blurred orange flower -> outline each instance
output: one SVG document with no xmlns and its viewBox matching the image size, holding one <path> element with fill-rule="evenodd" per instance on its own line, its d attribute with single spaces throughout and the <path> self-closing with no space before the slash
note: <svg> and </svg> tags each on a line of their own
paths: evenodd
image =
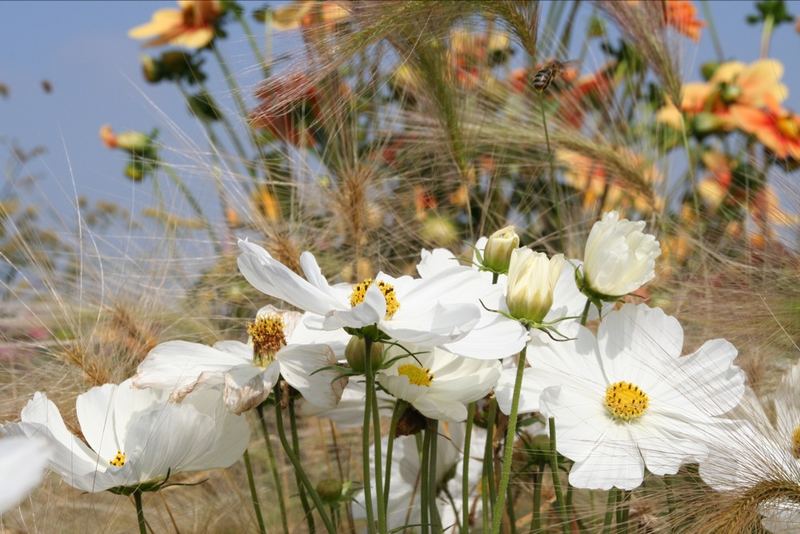
<svg viewBox="0 0 800 534">
<path fill-rule="evenodd" d="M 732 110 L 732 117 L 737 127 L 754 136 L 780 159 L 791 158 L 800 161 L 800 116 L 779 107 L 776 102 L 771 101 L 764 107 L 758 109 L 740 106 Z"/>
<path fill-rule="evenodd" d="M 284 31 L 310 27 L 316 23 L 321 23 L 326 26 L 335 24 L 344 20 L 349 17 L 349 13 L 339 2 L 333 1 L 305 0 L 295 0 L 272 10 L 270 21 L 271 26 L 278 31 Z"/>
<path fill-rule="evenodd" d="M 668 0 L 664 6 L 667 23 L 673 27 L 680 33 L 688 37 L 697 43 L 700 38 L 701 29 L 706 25 L 704 21 L 698 19 L 696 8 L 692 2 L 688 0 Z"/>
<path fill-rule="evenodd" d="M 317 89 L 310 78 L 302 73 L 291 73 L 266 81 L 256 92 L 256 96 L 262 103 L 251 112 L 251 123 L 254 128 L 264 128 L 280 139 L 296 146 L 302 143 L 310 145 L 314 143 L 312 129 L 320 116 L 319 94 Z"/>
<path fill-rule="evenodd" d="M 160 9 L 154 12 L 150 22 L 132 28 L 128 33 L 131 38 L 138 39 L 151 39 L 143 46 L 157 46 L 166 45 L 181 46 L 189 48 L 201 48 L 209 44 L 215 36 L 215 24 L 224 11 L 218 0 L 178 0 L 179 9 L 168 8 Z"/>
</svg>

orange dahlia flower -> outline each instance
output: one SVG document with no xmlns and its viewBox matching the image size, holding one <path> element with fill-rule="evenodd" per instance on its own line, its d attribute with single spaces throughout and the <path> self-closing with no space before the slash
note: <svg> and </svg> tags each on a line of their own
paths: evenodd
<svg viewBox="0 0 800 534">
<path fill-rule="evenodd" d="M 158 10 L 154 12 L 150 22 L 132 28 L 128 34 L 133 39 L 150 39 L 144 46 L 157 46 L 166 45 L 181 46 L 189 48 L 201 48 L 209 44 L 215 36 L 216 30 L 215 24 L 224 11 L 218 0 L 178 0 L 179 9 L 167 8 Z"/>
</svg>

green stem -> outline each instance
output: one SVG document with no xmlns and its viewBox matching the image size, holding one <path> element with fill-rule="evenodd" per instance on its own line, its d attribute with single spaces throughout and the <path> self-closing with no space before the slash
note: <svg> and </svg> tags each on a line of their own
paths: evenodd
<svg viewBox="0 0 800 534">
<path fill-rule="evenodd" d="M 384 503 L 383 501 L 384 510 L 388 510 L 388 504 L 391 485 L 391 470 L 393 455 L 393 447 L 397 429 L 398 422 L 408 406 L 404 401 L 398 400 L 395 404 L 390 425 L 387 447 L 384 486 Z"/>
<path fill-rule="evenodd" d="M 422 455 L 420 465 L 421 474 L 420 495 L 421 523 L 421 534 L 428 534 L 430 525 L 429 520 L 429 509 L 428 502 L 429 498 L 428 494 L 430 489 L 429 484 L 430 473 L 428 468 L 430 460 L 429 458 L 431 434 L 430 429 L 426 428 L 424 434 L 422 449 Z"/>
<path fill-rule="evenodd" d="M 588 316 L 590 309 L 591 303 L 591 299 L 586 298 L 588 299 L 587 300 L 581 315 L 580 322 L 580 324 L 585 326 L 586 322 L 587 322 Z"/>
<path fill-rule="evenodd" d="M 627 527 L 629 507 L 629 503 L 631 496 L 631 491 L 617 490 L 621 493 L 620 500 L 621 505 L 617 511 L 617 532 L 621 534 L 627 533 Z"/>
<path fill-rule="evenodd" d="M 718 61 L 724 61 L 724 54 L 720 40 L 716 28 L 708 0 L 702 0 L 701 3 L 705 20 L 707 22 L 709 31 Z"/>
<path fill-rule="evenodd" d="M 372 531 L 375 527 L 374 513 L 373 508 L 371 482 L 372 478 L 370 468 L 370 414 L 372 406 L 371 397 L 372 389 L 370 385 L 371 361 L 371 342 L 365 338 L 366 357 L 365 360 L 365 366 L 366 394 L 362 427 L 362 471 L 364 498 L 367 524 L 367 532 Z M 377 503 L 379 509 L 382 503 Z"/>
<path fill-rule="evenodd" d="M 562 220 L 560 212 L 560 192 L 557 181 L 554 165 L 554 158 L 551 148 L 546 116 L 545 109 L 545 102 L 543 91 L 540 95 L 540 108 L 548 155 L 550 185 L 551 193 L 551 201 L 553 208 L 556 221 L 561 248 L 564 249 L 564 241 L 562 229 Z"/>
<path fill-rule="evenodd" d="M 439 534 L 442 530 L 441 522 L 436 501 L 437 501 L 437 466 L 438 426 L 438 420 L 429 420 L 429 426 L 431 435 L 428 472 L 429 474 L 429 490 L 428 495 L 430 511 L 431 525 L 431 532 L 435 534 Z"/>
<path fill-rule="evenodd" d="M 312 534 L 315 532 L 315 524 L 311 507 L 309 505 L 307 495 L 302 483 L 296 472 L 296 484 L 298 488 L 298 492 L 302 507 L 308 524 L 309 532 Z M 299 440 L 296 422 L 296 417 L 294 409 L 294 400 L 290 397 L 288 403 L 289 418 L 290 424 L 290 432 L 294 454 L 299 458 L 302 458 L 300 451 L 299 444 Z"/>
<path fill-rule="evenodd" d="M 772 15 L 768 15 L 764 21 L 764 25 L 762 31 L 760 47 L 760 58 L 768 58 L 770 45 L 771 37 L 774 27 L 774 18 Z"/>
<path fill-rule="evenodd" d="M 263 405 L 258 405 L 256 410 L 264 437 L 269 461 L 269 467 L 277 495 L 282 527 L 285 534 L 289 534 L 287 515 L 283 486 L 278 471 L 277 464 L 263 409 Z"/>
<path fill-rule="evenodd" d="M 486 441 L 484 451 L 483 490 L 488 497 L 488 508 L 484 508 L 484 517 L 487 517 L 490 524 L 493 519 L 495 510 L 494 507 L 496 496 L 496 483 L 494 471 L 494 429 L 496 420 L 497 404 L 496 399 L 490 398 L 489 403 L 487 418 Z M 485 532 L 489 532 L 489 524 L 486 525 Z"/>
<path fill-rule="evenodd" d="M 559 473 L 555 421 L 553 417 L 548 419 L 550 439 L 550 464 L 552 476 L 552 480 L 556 501 L 556 505 L 562 524 L 562 529 L 565 534 L 570 532 L 569 526 Z"/>
<path fill-rule="evenodd" d="M 604 519 L 603 528 L 603 534 L 609 534 L 611 530 L 611 526 L 613 521 L 614 515 L 614 511 L 616 499 L 616 488 L 611 488 L 608 493 L 608 497 Z"/>
<path fill-rule="evenodd" d="M 137 521 L 139 529 L 140 534 L 147 534 L 147 530 L 146 523 L 143 510 L 142 501 L 142 492 L 139 490 L 135 490 L 133 493 L 135 507 L 136 509 Z"/>
<path fill-rule="evenodd" d="M 494 507 L 494 513 L 492 525 L 492 534 L 499 534 L 501 527 L 508 485 L 509 484 L 511 467 L 513 452 L 513 444 L 516 433 L 516 429 L 521 387 L 526 359 L 526 347 L 518 354 L 517 371 L 513 393 L 511 407 L 506 434 L 500 483 Z"/>
<path fill-rule="evenodd" d="M 245 450 L 243 455 L 248 481 L 251 499 L 259 529 L 260 534 L 266 534 L 266 530 L 262 513 L 258 497 L 250 458 L 248 450 Z"/>
<path fill-rule="evenodd" d="M 275 404 L 276 422 L 279 438 L 282 446 L 293 467 L 295 472 L 311 497 L 324 524 L 329 534 L 335 534 L 336 530 L 330 519 L 325 511 L 324 504 L 306 474 L 298 457 L 288 442 L 285 431 L 280 403 L 280 388 L 276 387 L 274 391 L 275 399 Z"/>
<path fill-rule="evenodd" d="M 469 473 L 470 453 L 471 439 L 476 408 L 476 403 L 472 402 L 468 406 L 463 452 L 462 477 L 462 508 L 461 533 L 465 534 L 469 533 L 470 516 L 469 495 Z"/>
<path fill-rule="evenodd" d="M 376 496 L 376 501 L 378 520 L 378 529 L 380 533 L 386 534 L 387 530 L 386 514 L 388 504 L 384 507 L 384 501 L 382 473 L 381 432 L 380 414 L 378 404 L 375 382 L 375 371 L 372 367 L 371 354 L 371 348 L 372 344 L 371 340 L 365 340 L 365 369 L 368 374 L 368 388 L 371 387 L 372 391 L 369 397 L 371 404 L 371 411 L 373 430 L 373 447 Z M 385 493 L 389 494 L 388 487 Z"/>
<path fill-rule="evenodd" d="M 235 17 L 242 27 L 253 54 L 260 65 L 264 76 L 267 79 L 270 75 L 270 70 L 259 48 L 249 24 L 243 11 L 238 10 L 234 10 Z"/>
<path fill-rule="evenodd" d="M 534 469 L 532 477 L 533 479 L 533 491 L 532 520 L 530 530 L 531 534 L 537 533 L 541 531 L 541 519 L 540 512 L 541 506 L 542 486 L 543 470 L 537 465 Z"/>
</svg>

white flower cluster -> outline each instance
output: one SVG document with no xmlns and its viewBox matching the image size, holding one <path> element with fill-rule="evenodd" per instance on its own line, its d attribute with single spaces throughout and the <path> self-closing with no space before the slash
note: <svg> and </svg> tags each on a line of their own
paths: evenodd
<svg viewBox="0 0 800 534">
<path fill-rule="evenodd" d="M 248 342 L 223 341 L 211 346 L 174 340 L 154 347 L 131 380 L 95 388 L 77 398 L 77 413 L 83 440 L 69 432 L 54 404 L 38 392 L 21 413 L 21 422 L 2 426 L 2 434 L 36 440 L 38 455 L 70 485 L 87 492 L 159 489 L 173 472 L 228 467 L 241 456 L 249 441 L 249 428 L 240 414 L 263 404 L 283 383 L 305 399 L 301 413 L 329 417 L 341 425 L 369 425 L 369 409 L 377 410 L 377 418 L 397 413 L 414 414 L 449 438 L 438 445 L 439 462 L 431 488 L 447 488 L 455 467 L 461 468 L 462 443 L 471 403 L 493 395 L 513 430 L 518 413 L 534 413 L 555 423 L 558 452 L 572 462 L 568 482 L 576 488 L 633 490 L 642 484 L 646 470 L 655 475 L 675 474 L 684 463 L 700 463 L 702 476 L 713 488 L 735 487 L 737 468 L 721 464 L 737 455 L 719 452 L 728 428 L 751 435 L 760 431 L 725 417 L 747 398 L 744 373 L 733 364 L 738 351 L 726 340 L 714 339 L 684 357 L 683 329 L 676 319 L 649 305 L 618 302 L 652 280 L 660 245 L 641 222 L 626 221 L 611 211 L 592 227 L 581 261 L 519 247 L 519 238 L 510 226 L 477 243 L 472 264 L 463 266 L 448 250 L 422 251 L 417 277 L 380 274 L 355 284 L 329 284 L 311 252 L 302 253 L 300 276 L 250 241 L 240 241 L 239 270 L 256 289 L 301 311 L 262 308 L 248 326 Z M 393 478 L 382 526 L 390 529 L 419 521 L 421 505 L 414 484 L 421 467 L 415 439 L 397 438 Z M 35 482 L 42 460 L 29 476 L 16 475 L 18 494 L 0 495 L 0 504 L 11 507 Z M 362 493 L 356 500 L 357 516 L 373 508 L 381 510 L 380 495 Z M 469 462 L 468 491 L 475 492 L 482 462 Z M 797 418 L 785 424 L 782 433 L 797 433 Z M 776 453 L 784 462 L 797 462 L 790 453 Z M 459 475 L 452 491 L 463 491 Z M 785 515 L 784 502 L 771 508 Z M 3 441 L 0 447 L 14 447 L 17 441 Z M 1 461 L 0 470 L 16 468 Z M 478 431 L 474 443 L 485 439 Z"/>
</svg>

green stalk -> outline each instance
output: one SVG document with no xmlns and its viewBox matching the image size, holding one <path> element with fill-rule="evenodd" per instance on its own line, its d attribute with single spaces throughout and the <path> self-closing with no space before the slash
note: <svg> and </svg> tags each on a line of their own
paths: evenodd
<svg viewBox="0 0 800 534">
<path fill-rule="evenodd" d="M 762 31 L 760 46 L 760 56 L 763 60 L 763 58 L 767 58 L 769 54 L 770 42 L 774 27 L 774 18 L 772 15 L 768 15 L 764 21 L 764 25 Z"/>
<path fill-rule="evenodd" d="M 137 521 L 139 529 L 140 534 L 147 534 L 147 530 L 146 523 L 143 511 L 142 500 L 142 492 L 139 490 L 135 490 L 133 493 L 135 507 L 136 509 Z"/>
<path fill-rule="evenodd" d="M 286 436 L 280 404 L 280 390 L 277 386 L 274 391 L 275 399 L 276 424 L 280 441 L 283 448 L 301 482 L 311 497 L 324 524 L 329 534 L 336 534 L 336 530 L 330 519 L 325 511 L 324 504 L 306 474 L 298 457 L 290 445 Z"/>
<path fill-rule="evenodd" d="M 550 185 L 551 193 L 551 202 L 553 206 L 556 223 L 556 227 L 560 230 L 563 228 L 560 210 L 561 199 L 555 172 L 553 154 L 551 148 L 545 110 L 544 92 L 540 94 L 540 108 L 548 155 Z M 564 242 L 563 233 L 559 231 L 559 239 L 561 248 L 564 249 Z"/>
<path fill-rule="evenodd" d="M 611 530 L 611 526 L 613 521 L 614 515 L 614 511 L 616 499 L 616 488 L 611 488 L 608 493 L 608 497 L 604 519 L 603 528 L 603 534 L 609 534 Z"/>
<path fill-rule="evenodd" d="M 581 315 L 580 322 L 581 325 L 585 326 L 588 318 L 588 316 L 590 309 L 591 304 L 591 300 L 587 298 L 587 300 Z"/>
<path fill-rule="evenodd" d="M 426 427 L 424 434 L 422 449 L 422 455 L 420 465 L 421 476 L 420 493 L 421 525 L 421 534 L 428 534 L 430 526 L 429 519 L 429 509 L 428 502 L 429 498 L 428 494 L 430 489 L 429 484 L 430 473 L 428 468 L 430 461 L 429 457 L 431 434 L 430 429 Z"/>
<path fill-rule="evenodd" d="M 260 65 L 264 76 L 267 79 L 270 75 L 270 71 L 265 59 L 260 50 L 256 41 L 253 33 L 243 11 L 233 9 L 235 17 L 239 23 L 241 25 L 251 49 L 257 61 Z"/>
<path fill-rule="evenodd" d="M 296 482 L 301 503 L 308 524 L 309 532 L 312 534 L 315 532 L 315 524 L 311 507 L 309 505 L 307 496 L 301 480 L 298 477 L 296 472 Z M 298 458 L 302 458 L 299 447 L 299 439 L 297 430 L 296 419 L 294 408 L 294 402 L 290 396 L 288 404 L 290 427 L 290 432 L 292 443 L 292 447 L 295 454 Z"/>
<path fill-rule="evenodd" d="M 562 524 L 562 529 L 565 534 L 568 534 L 570 530 L 562 491 L 558 465 L 558 458 L 556 438 L 556 431 L 554 417 L 548 419 L 550 439 L 550 464 L 552 475 L 552 479 L 556 501 L 556 505 Z"/>
<path fill-rule="evenodd" d="M 495 508 L 494 507 L 496 496 L 496 480 L 494 472 L 494 429 L 496 420 L 497 404 L 496 399 L 490 398 L 487 417 L 487 431 L 484 452 L 483 490 L 489 498 L 488 508 L 484 508 L 484 517 L 488 517 L 489 524 L 493 520 Z M 489 527 L 488 524 L 484 531 L 488 533 Z"/>
<path fill-rule="evenodd" d="M 387 508 L 384 504 L 382 473 L 381 432 L 381 427 L 375 382 L 375 370 L 372 369 L 371 352 L 372 341 L 365 338 L 365 370 L 368 377 L 367 382 L 367 388 L 371 389 L 371 393 L 368 397 L 371 403 L 371 410 L 373 430 L 373 446 L 376 502 L 378 519 L 378 531 L 384 534 L 387 532 L 386 513 Z"/>
<path fill-rule="evenodd" d="M 470 516 L 469 495 L 469 470 L 471 437 L 472 433 L 476 408 L 476 403 L 473 402 L 468 405 L 468 410 L 463 450 L 462 479 L 462 508 L 461 533 L 465 534 L 469 533 Z"/>
<path fill-rule="evenodd" d="M 263 405 L 259 404 L 256 409 L 264 437 L 268 455 L 269 463 L 269 467 L 277 495 L 282 527 L 285 534 L 289 534 L 287 515 L 283 486 L 278 472 L 276 459 L 263 410 Z"/>
<path fill-rule="evenodd" d="M 719 36 L 717 32 L 708 0 L 701 0 L 704 17 L 708 25 L 709 32 L 711 36 L 717 59 L 720 62 L 724 61 L 724 54 Z"/>
<path fill-rule="evenodd" d="M 532 516 L 532 521 L 530 527 L 530 533 L 533 534 L 537 533 L 541 531 L 541 521 L 540 512 L 541 506 L 542 486 L 543 470 L 537 465 L 534 469 L 532 477 L 533 479 L 533 493 Z"/>
<path fill-rule="evenodd" d="M 367 349 L 365 361 L 365 366 L 366 394 L 362 427 L 362 472 L 367 528 L 368 532 L 374 530 L 375 524 L 372 498 L 371 481 L 372 478 L 370 468 L 370 414 L 372 405 L 371 398 L 372 389 L 370 385 L 371 359 L 371 342 L 365 339 L 365 346 Z M 382 503 L 377 503 L 379 508 Z"/>
<path fill-rule="evenodd" d="M 441 521 L 436 503 L 437 495 L 437 467 L 438 425 L 438 420 L 429 420 L 429 426 L 431 435 L 428 472 L 429 474 L 429 492 L 428 497 L 429 501 L 431 524 L 431 532 L 437 534 L 442 531 Z"/>
<path fill-rule="evenodd" d="M 404 401 L 398 400 L 395 404 L 390 425 L 387 448 L 384 485 L 384 503 L 383 501 L 384 510 L 388 510 L 388 503 L 391 485 L 391 470 L 393 455 L 393 446 L 396 435 L 397 426 L 400 419 L 408 406 Z"/>
<path fill-rule="evenodd" d="M 512 446 L 508 446 L 504 447 L 503 461 L 500 482 L 494 507 L 494 514 L 492 524 L 492 534 L 499 534 L 501 528 L 505 505 L 507 490 L 510 478 L 511 465 L 513 453 L 513 444 L 516 434 L 516 430 L 521 387 L 526 358 L 526 354 L 527 346 L 518 355 L 517 369 L 511 407 L 505 441 L 506 445 L 512 444 Z"/>
<path fill-rule="evenodd" d="M 620 506 L 617 511 L 617 532 L 621 534 L 627 533 L 627 526 L 629 511 L 629 503 L 631 496 L 631 491 L 619 490 L 621 491 Z"/>
<path fill-rule="evenodd" d="M 243 455 L 248 481 L 251 499 L 259 529 L 260 534 L 266 534 L 266 530 L 262 513 L 258 497 L 250 458 L 248 450 L 245 450 Z"/>
</svg>

